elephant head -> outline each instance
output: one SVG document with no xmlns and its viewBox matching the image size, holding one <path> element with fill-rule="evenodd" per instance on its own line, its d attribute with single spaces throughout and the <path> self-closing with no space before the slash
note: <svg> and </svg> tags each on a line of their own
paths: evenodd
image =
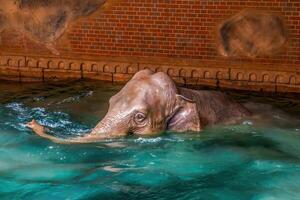
<svg viewBox="0 0 300 200">
<path fill-rule="evenodd" d="M 127 136 L 131 134 L 147 136 L 160 133 L 167 130 L 180 131 L 200 131 L 201 127 L 196 105 L 192 100 L 180 95 L 175 84 L 169 76 L 162 72 L 155 73 L 147 69 L 138 72 L 133 77 L 122 89 L 122 90 L 110 98 L 108 111 L 106 115 L 92 131 L 91 133 L 84 137 L 74 140 L 70 140 L 70 142 L 76 141 L 81 143 L 98 141 L 103 139 Z M 43 137 L 54 140 L 54 137 L 50 138 L 41 131 L 34 131 Z M 35 125 L 29 124 L 29 127 L 31 128 Z"/>
<path fill-rule="evenodd" d="M 162 72 L 153 73 L 153 72 L 147 69 L 136 73 L 132 79 L 125 85 L 121 91 L 112 97 L 109 102 L 109 108 L 108 112 L 102 121 L 97 125 L 93 131 L 94 133 L 125 136 L 129 134 L 146 135 L 158 134 L 166 130 L 183 131 L 200 131 L 200 123 L 197 111 L 196 104 L 191 100 L 179 95 L 176 85 L 168 75 Z"/>
</svg>

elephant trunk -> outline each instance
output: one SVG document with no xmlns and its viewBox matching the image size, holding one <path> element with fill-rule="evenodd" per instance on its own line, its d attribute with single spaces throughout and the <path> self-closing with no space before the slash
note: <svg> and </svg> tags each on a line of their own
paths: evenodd
<svg viewBox="0 0 300 200">
<path fill-rule="evenodd" d="M 114 116 L 106 115 L 97 125 L 93 130 L 92 129 L 91 135 L 100 136 L 106 138 L 110 138 L 121 137 L 126 135 L 128 131 L 128 122 L 119 116 L 118 115 Z"/>
<path fill-rule="evenodd" d="M 47 133 L 48 129 L 44 127 L 38 123 L 34 120 L 26 125 L 33 130 L 36 134 L 42 137 L 50 140 L 54 142 L 63 144 L 82 143 L 91 143 L 98 142 L 102 141 L 106 139 L 110 139 L 125 136 L 127 133 L 127 129 L 124 128 L 128 126 L 128 123 L 124 123 L 122 119 L 117 120 L 116 117 L 113 117 L 105 116 L 92 131 L 92 132 L 80 137 L 70 138 L 58 138 L 54 136 Z"/>
</svg>

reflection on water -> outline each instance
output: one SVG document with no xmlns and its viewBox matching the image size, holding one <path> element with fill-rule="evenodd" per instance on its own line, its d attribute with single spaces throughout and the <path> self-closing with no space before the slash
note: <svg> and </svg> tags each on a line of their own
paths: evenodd
<svg viewBox="0 0 300 200">
<path fill-rule="evenodd" d="M 38 137 L 25 128 L 24 124 L 34 118 L 40 122 L 53 128 L 55 133 L 62 137 L 70 137 L 88 132 L 105 114 L 109 97 L 118 91 L 121 87 L 97 82 L 58 84 L 53 85 L 31 84 L 0 83 L 0 199 L 165 199 L 253 199 L 257 200 L 272 199 L 299 199 L 300 193 L 300 101 L 296 98 L 292 99 L 268 97 L 250 96 L 233 93 L 231 94 L 257 113 L 253 118 L 247 119 L 236 125 L 220 126 L 206 129 L 202 134 L 183 134 L 167 133 L 157 138 L 137 138 L 133 137 L 86 145 L 59 145 Z"/>
</svg>

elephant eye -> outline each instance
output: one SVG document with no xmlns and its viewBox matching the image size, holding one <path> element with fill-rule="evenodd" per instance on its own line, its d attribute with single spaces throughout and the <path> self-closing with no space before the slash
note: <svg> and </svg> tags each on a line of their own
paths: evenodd
<svg viewBox="0 0 300 200">
<path fill-rule="evenodd" d="M 140 124 L 144 122 L 146 118 L 146 115 L 144 113 L 138 112 L 140 113 L 136 113 L 134 117 L 134 119 L 135 123 Z"/>
</svg>

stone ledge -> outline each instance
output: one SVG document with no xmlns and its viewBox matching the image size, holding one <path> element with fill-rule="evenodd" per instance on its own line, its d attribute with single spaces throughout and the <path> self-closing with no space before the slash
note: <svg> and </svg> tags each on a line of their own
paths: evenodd
<svg viewBox="0 0 300 200">
<path fill-rule="evenodd" d="M 102 80 L 114 82 L 127 82 L 137 71 L 148 68 L 153 71 L 157 72 L 161 71 L 167 73 L 177 83 L 182 85 L 205 86 L 256 91 L 287 92 L 291 92 L 300 93 L 300 73 L 298 70 L 294 71 L 288 71 L 264 69 L 253 69 L 243 66 L 216 66 L 211 63 L 201 63 L 201 65 L 190 63 L 186 63 L 182 66 L 177 63 L 168 63 L 157 64 L 142 62 L 134 62 L 131 60 L 127 61 L 120 59 L 120 62 L 116 59 L 112 61 L 110 59 L 106 60 L 86 60 L 70 58 L 42 57 L 35 56 L 5 55 L 0 56 L 0 79 L 28 82 L 39 81 L 56 81 L 74 79 L 83 79 Z"/>
</svg>

